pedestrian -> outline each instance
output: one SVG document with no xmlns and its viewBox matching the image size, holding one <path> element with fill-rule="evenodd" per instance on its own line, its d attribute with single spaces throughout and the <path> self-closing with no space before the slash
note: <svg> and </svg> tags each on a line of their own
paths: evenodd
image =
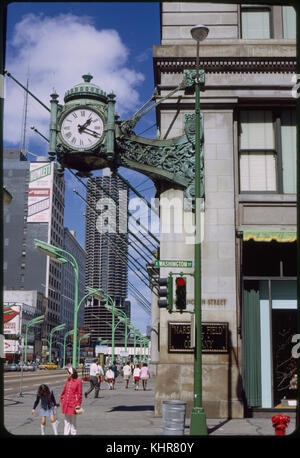
<svg viewBox="0 0 300 458">
<path fill-rule="evenodd" d="M 106 379 L 109 384 L 109 389 L 112 390 L 113 388 L 113 383 L 115 375 L 113 369 L 112 371 L 112 366 L 110 366 L 108 370 L 106 372 Z"/>
<path fill-rule="evenodd" d="M 99 370 L 99 390 L 101 386 L 101 382 L 103 381 L 104 374 L 104 371 L 103 366 L 99 363 L 101 362 L 98 362 Z"/>
<path fill-rule="evenodd" d="M 136 364 L 136 366 L 134 370 L 133 375 L 135 386 L 135 390 L 138 390 L 139 388 L 140 373 L 141 369 L 139 368 L 139 364 Z"/>
<path fill-rule="evenodd" d="M 114 378 L 112 384 L 112 389 L 114 390 L 116 378 L 118 377 L 119 373 L 116 363 L 116 361 L 113 361 L 113 365 L 111 367 L 112 371 L 113 369 L 114 374 Z"/>
<path fill-rule="evenodd" d="M 88 394 L 94 390 L 95 390 L 95 398 L 99 398 L 98 397 L 100 386 L 100 368 L 102 371 L 102 369 L 98 364 L 98 360 L 96 357 L 90 367 L 90 386 L 89 390 L 85 393 L 85 398 L 87 398 Z"/>
<path fill-rule="evenodd" d="M 131 367 L 129 362 L 127 362 L 125 366 L 123 368 L 123 376 L 125 383 L 125 387 L 127 390 L 129 381 L 131 374 Z"/>
<path fill-rule="evenodd" d="M 60 405 L 56 403 L 53 391 L 49 389 L 48 385 L 41 384 L 38 389 L 35 402 L 34 403 L 32 411 L 33 415 L 37 406 L 41 401 L 40 409 L 41 425 L 41 435 L 45 435 L 46 418 L 50 416 L 51 425 L 55 436 L 58 434 L 57 428 L 58 422 L 55 417 L 56 413 L 56 408 Z"/>
<path fill-rule="evenodd" d="M 80 408 L 82 401 L 82 382 L 78 375 L 77 370 L 71 367 L 67 367 L 67 379 L 65 385 L 61 394 L 61 402 L 62 412 L 65 416 L 64 425 L 64 435 L 77 435 L 77 427 L 76 414 L 75 407 L 79 406 Z"/>
<path fill-rule="evenodd" d="M 143 389 L 144 390 L 146 390 L 147 386 L 147 382 L 150 377 L 150 372 L 148 367 L 146 363 L 144 363 L 142 369 L 141 367 L 140 377 L 142 381 Z"/>
</svg>

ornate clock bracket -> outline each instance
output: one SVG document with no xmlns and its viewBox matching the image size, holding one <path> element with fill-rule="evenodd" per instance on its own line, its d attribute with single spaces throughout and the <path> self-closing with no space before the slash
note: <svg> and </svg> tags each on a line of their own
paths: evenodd
<svg viewBox="0 0 300 458">
<path fill-rule="evenodd" d="M 183 80 L 176 88 L 149 107 L 150 103 L 158 96 L 156 90 L 151 98 L 129 119 L 122 121 L 118 121 L 114 108 L 116 96 L 112 93 L 107 95 L 97 86 L 90 83 L 91 75 L 83 75 L 84 83 L 76 86 L 65 94 L 65 108 L 58 104 L 58 97 L 56 93 L 51 94 L 51 108 L 49 154 L 50 160 L 57 156 L 59 174 L 62 174 L 65 167 L 76 169 L 79 176 L 91 176 L 91 171 L 107 167 L 116 170 L 120 165 L 140 172 L 150 177 L 157 186 L 174 187 L 184 189 L 186 198 L 193 199 L 194 195 L 195 149 L 195 113 L 187 113 L 184 117 L 184 135 L 166 140 L 150 139 L 136 136 L 133 129 L 141 117 L 182 89 L 187 93 L 193 93 L 196 75 L 196 70 L 184 70 Z M 68 107 L 76 106 L 76 103 L 83 107 L 88 106 L 102 112 L 104 119 L 104 139 L 96 148 L 88 150 L 70 150 L 62 141 L 58 134 L 63 112 Z M 204 197 L 203 127 L 203 118 L 201 114 L 200 123 L 201 151 L 201 196 Z M 204 70 L 200 70 L 200 83 L 203 91 L 205 78 Z"/>
</svg>

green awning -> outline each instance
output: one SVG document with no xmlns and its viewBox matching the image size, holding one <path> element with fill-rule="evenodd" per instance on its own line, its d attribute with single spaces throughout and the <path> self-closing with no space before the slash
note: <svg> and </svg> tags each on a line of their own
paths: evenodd
<svg viewBox="0 0 300 458">
<path fill-rule="evenodd" d="M 275 241 L 280 242 L 295 242 L 297 238 L 297 234 L 296 231 L 270 231 L 264 230 L 266 231 L 252 230 L 243 230 L 243 241 L 247 241 L 251 240 L 265 242 Z"/>
</svg>

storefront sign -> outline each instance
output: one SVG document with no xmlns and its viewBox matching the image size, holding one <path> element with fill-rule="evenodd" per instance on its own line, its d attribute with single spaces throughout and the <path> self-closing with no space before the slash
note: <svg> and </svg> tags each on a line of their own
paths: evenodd
<svg viewBox="0 0 300 458">
<path fill-rule="evenodd" d="M 168 322 L 168 349 L 169 353 L 193 353 L 193 348 L 191 348 L 191 327 L 190 323 L 174 322 Z"/>
<path fill-rule="evenodd" d="M 228 353 L 228 322 L 220 322 L 216 323 L 212 322 L 210 323 L 202 323 L 202 353 Z"/>
<path fill-rule="evenodd" d="M 228 353 L 228 323 L 222 322 L 215 323 L 202 323 L 202 353 Z M 190 323 L 168 322 L 168 349 L 169 353 L 193 353 L 193 348 L 191 348 L 191 327 Z"/>
</svg>

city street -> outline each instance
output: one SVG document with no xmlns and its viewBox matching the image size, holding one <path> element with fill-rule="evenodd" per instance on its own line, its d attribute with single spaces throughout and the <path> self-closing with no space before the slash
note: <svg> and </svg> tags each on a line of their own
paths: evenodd
<svg viewBox="0 0 300 458">
<path fill-rule="evenodd" d="M 98 399 L 94 399 L 94 392 L 90 393 L 87 399 L 83 396 L 83 403 L 84 413 L 77 418 L 78 435 L 82 436 L 87 435 L 103 437 L 124 437 L 128 438 L 138 436 L 161 436 L 166 440 L 172 437 L 164 435 L 164 427 L 162 418 L 154 416 L 154 378 L 151 378 L 146 391 L 135 391 L 131 380 L 128 389 L 125 389 L 123 379 L 119 376 L 116 382 L 116 390 L 110 390 L 106 382 L 102 383 Z M 50 370 L 23 373 L 22 396 L 20 396 L 20 372 L 6 373 L 4 384 L 4 424 L 7 431 L 13 436 L 40 436 L 39 406 L 33 416 L 31 412 L 37 389 L 40 383 L 46 383 L 53 390 L 58 403 L 66 377 L 64 370 Z M 248 418 L 240 420 L 214 419 L 207 419 L 208 436 L 257 436 L 275 436 L 270 414 L 269 418 Z M 58 429 L 59 435 L 63 434 L 64 417 L 58 407 L 57 418 L 59 422 Z M 287 436 L 295 430 L 295 418 L 291 417 L 291 422 L 286 432 Z M 189 419 L 186 419 L 185 430 L 185 436 L 189 436 L 189 442 L 192 438 L 189 429 Z M 48 421 L 45 433 L 53 437 L 50 423 Z M 90 383 L 83 381 L 83 391 L 87 391 Z"/>
</svg>

